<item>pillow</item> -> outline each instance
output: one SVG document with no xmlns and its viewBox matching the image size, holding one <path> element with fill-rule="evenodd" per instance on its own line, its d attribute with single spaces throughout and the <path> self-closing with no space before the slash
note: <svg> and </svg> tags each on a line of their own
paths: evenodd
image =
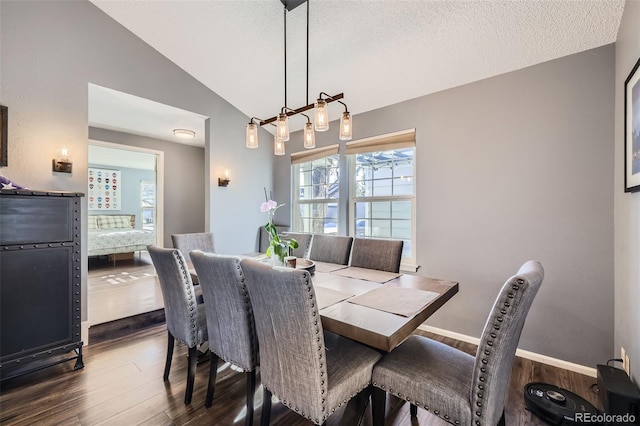
<svg viewBox="0 0 640 426">
<path fill-rule="evenodd" d="M 88 228 L 89 230 L 93 230 L 98 229 L 98 225 L 97 216 L 93 215 L 89 215 L 88 218 Z"/>
<path fill-rule="evenodd" d="M 99 215 L 98 218 L 98 227 L 101 229 L 129 228 L 131 228 L 131 221 L 130 216 L 122 215 Z"/>
</svg>

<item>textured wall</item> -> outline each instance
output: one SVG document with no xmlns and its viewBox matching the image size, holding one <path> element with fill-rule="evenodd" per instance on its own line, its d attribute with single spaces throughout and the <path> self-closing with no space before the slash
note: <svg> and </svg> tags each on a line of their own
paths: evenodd
<svg viewBox="0 0 640 426">
<path fill-rule="evenodd" d="M 640 193 L 623 193 L 624 183 L 624 83 L 633 67 L 640 58 L 640 2 L 627 0 L 616 44 L 615 127 L 615 184 L 614 188 L 615 200 L 615 337 L 612 357 L 619 357 L 621 345 L 626 350 L 631 362 L 631 375 L 636 383 L 640 383 L 640 288 Z"/>
<path fill-rule="evenodd" d="M 528 259 L 540 259 L 546 270 L 545 280 L 529 315 L 520 343 L 523 349 L 592 367 L 611 358 L 613 322 L 613 147 L 614 46 L 610 45 L 362 114 L 354 116 L 354 139 L 416 127 L 417 247 L 419 274 L 460 281 L 460 292 L 428 321 L 429 325 L 478 337 L 500 285 Z M 289 192 L 290 172 L 284 174 L 286 158 L 277 162 L 279 197 Z M 337 142 L 337 127 L 334 122 L 329 132 L 316 134 L 319 146 Z M 294 136 L 292 152 L 301 149 L 301 135 Z"/>
<path fill-rule="evenodd" d="M 0 56 L 0 102 L 9 107 L 9 165 L 0 169 L 0 173 L 34 189 L 67 190 L 84 192 L 87 176 L 88 112 L 88 84 L 93 83 L 210 117 L 206 122 L 207 145 L 205 149 L 205 192 L 198 195 L 204 200 L 205 226 L 216 234 L 216 248 L 223 253 L 240 253 L 254 251 L 256 231 L 265 219 L 258 209 L 262 196 L 262 186 L 272 184 L 272 154 L 268 145 L 249 152 L 244 146 L 244 132 L 248 118 L 87 1 L 0 1 L 0 38 L 2 45 Z M 74 174 L 51 173 L 51 159 L 62 145 L 69 147 L 73 156 Z M 227 188 L 218 188 L 217 177 L 225 168 L 232 171 L 232 184 Z M 178 181 L 184 191 L 191 191 L 190 181 Z M 86 265 L 83 265 L 83 290 L 86 297 Z M 165 203 L 179 203 L 167 196 Z M 86 319 L 86 298 L 82 314 Z M 86 244 L 86 228 L 82 238 Z"/>
</svg>

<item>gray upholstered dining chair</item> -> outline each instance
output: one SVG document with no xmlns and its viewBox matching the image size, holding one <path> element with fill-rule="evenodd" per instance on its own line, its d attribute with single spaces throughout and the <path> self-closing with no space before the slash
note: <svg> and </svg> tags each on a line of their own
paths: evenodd
<svg viewBox="0 0 640 426">
<path fill-rule="evenodd" d="M 322 262 L 346 265 L 348 264 L 353 240 L 353 237 L 347 236 L 338 236 L 332 235 L 314 234 L 312 239 L 308 257 L 311 260 Z"/>
<path fill-rule="evenodd" d="M 306 233 L 288 232 L 284 232 L 280 234 L 281 238 L 286 239 L 295 239 L 298 244 L 298 248 L 294 249 L 292 255 L 298 258 L 306 258 L 307 256 L 313 235 L 314 234 Z"/>
<path fill-rule="evenodd" d="M 399 272 L 402 255 L 403 245 L 403 240 L 359 238 L 355 238 L 352 245 L 350 266 L 393 272 Z"/>
<path fill-rule="evenodd" d="M 181 251 L 186 260 L 190 263 L 190 252 L 193 250 L 200 250 L 207 252 L 214 253 L 215 251 L 214 237 L 213 233 L 186 233 L 184 234 L 173 234 L 171 235 L 173 246 Z"/>
<path fill-rule="evenodd" d="M 385 391 L 411 403 L 411 415 L 415 417 L 419 406 L 452 424 L 461 425 L 504 425 L 504 411 L 513 361 L 522 329 L 530 307 L 544 278 L 544 269 L 538 261 L 528 261 L 502 286 L 485 325 L 475 357 L 444 344 L 421 336 L 412 336 L 384 357 L 374 368 L 372 379 L 374 387 L 374 426 L 383 425 L 385 408 Z"/>
<path fill-rule="evenodd" d="M 203 305 L 196 302 L 196 297 L 188 267 L 179 249 L 167 249 L 150 245 L 148 250 L 157 273 L 163 295 L 165 316 L 168 330 L 168 341 L 167 354 L 163 379 L 168 380 L 173 354 L 175 338 L 184 343 L 189 347 L 188 356 L 187 386 L 185 393 L 185 404 L 190 404 L 192 396 L 196 369 L 198 346 L 208 340 L 205 309 Z"/>
<path fill-rule="evenodd" d="M 276 396 L 285 406 L 317 424 L 323 424 L 332 413 L 361 391 L 370 392 L 371 371 L 381 355 L 373 349 L 337 335 L 323 331 L 313 285 L 309 273 L 301 270 L 280 270 L 245 258 L 241 263 L 253 307 L 260 350 L 260 373 L 264 392 L 261 425 L 268 425 L 270 420 L 272 394 Z"/>
<path fill-rule="evenodd" d="M 211 407 L 213 400 L 218 360 L 219 358 L 240 368 L 247 375 L 246 412 L 245 422 L 247 426 L 252 424 L 254 407 L 253 400 L 256 383 L 256 368 L 258 364 L 258 345 L 252 307 L 246 287 L 239 257 L 218 255 L 197 250 L 193 250 L 190 255 L 199 279 L 205 301 L 209 347 L 211 351 L 209 380 L 205 406 Z"/>
</svg>

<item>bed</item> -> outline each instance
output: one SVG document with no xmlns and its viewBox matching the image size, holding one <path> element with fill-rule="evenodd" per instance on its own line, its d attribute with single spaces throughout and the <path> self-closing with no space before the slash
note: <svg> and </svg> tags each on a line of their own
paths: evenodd
<svg viewBox="0 0 640 426">
<path fill-rule="evenodd" d="M 142 250 L 146 250 L 147 246 L 156 243 L 155 231 L 135 229 L 135 215 L 88 215 L 88 256 L 113 255 L 121 253 L 131 253 Z"/>
</svg>

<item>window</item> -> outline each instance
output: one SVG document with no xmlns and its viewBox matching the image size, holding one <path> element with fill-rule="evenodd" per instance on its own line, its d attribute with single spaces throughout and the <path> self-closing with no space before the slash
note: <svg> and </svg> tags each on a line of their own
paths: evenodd
<svg viewBox="0 0 640 426">
<path fill-rule="evenodd" d="M 415 142 L 415 130 L 411 130 L 353 142 L 347 144 L 347 153 L 349 157 L 350 173 L 349 234 L 358 237 L 400 239 L 404 241 L 403 252 L 403 264 L 415 264 Z"/>
<path fill-rule="evenodd" d="M 155 230 L 155 217 L 156 195 L 156 184 L 152 181 L 140 181 L 141 195 L 141 207 L 142 229 L 147 230 Z"/>
<path fill-rule="evenodd" d="M 340 174 L 339 165 L 338 145 L 331 146 L 292 154 L 293 173 L 294 179 L 293 186 L 294 190 L 293 197 L 293 229 L 298 232 L 330 234 L 338 233 L 338 204 L 340 195 L 339 178 Z"/>
</svg>

